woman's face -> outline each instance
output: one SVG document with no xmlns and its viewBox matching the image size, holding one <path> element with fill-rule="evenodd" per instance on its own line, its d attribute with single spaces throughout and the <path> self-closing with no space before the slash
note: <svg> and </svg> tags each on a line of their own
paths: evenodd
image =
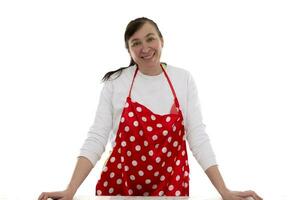
<svg viewBox="0 0 292 200">
<path fill-rule="evenodd" d="M 130 54 L 132 58 L 139 67 L 142 67 L 149 70 L 152 68 L 159 67 L 160 63 L 160 59 L 163 45 L 163 39 L 159 37 L 159 36 L 155 28 L 152 24 L 146 22 L 139 30 L 132 35 L 128 41 L 129 49 L 128 49 Z"/>
</svg>

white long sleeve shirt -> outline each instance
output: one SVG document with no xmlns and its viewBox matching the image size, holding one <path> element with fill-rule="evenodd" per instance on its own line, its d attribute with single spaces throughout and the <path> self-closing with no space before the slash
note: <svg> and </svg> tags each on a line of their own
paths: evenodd
<svg viewBox="0 0 292 200">
<path fill-rule="evenodd" d="M 137 66 L 135 65 L 128 68 L 124 69 L 119 77 L 115 79 L 112 78 L 104 83 L 100 96 L 99 102 L 94 121 L 88 132 L 88 136 L 80 150 L 80 155 L 89 159 L 94 167 L 104 151 L 109 138 L 113 146 L 120 119 L 129 91 L 133 76 Z M 202 121 L 201 109 L 196 86 L 192 76 L 187 70 L 168 65 L 163 65 L 175 90 L 183 115 L 187 140 L 192 153 L 204 171 L 211 166 L 216 165 L 216 159 L 208 136 L 205 131 L 205 126 Z M 132 100 L 141 103 L 153 112 L 161 115 L 170 113 L 174 98 L 169 84 L 163 72 L 161 74 L 153 76 L 145 75 L 138 70 L 137 74 L 135 78 L 131 94 Z"/>
</svg>

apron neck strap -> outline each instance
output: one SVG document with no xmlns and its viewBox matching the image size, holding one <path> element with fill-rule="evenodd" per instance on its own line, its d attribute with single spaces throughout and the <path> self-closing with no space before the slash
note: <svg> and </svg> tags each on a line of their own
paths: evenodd
<svg viewBox="0 0 292 200">
<path fill-rule="evenodd" d="M 176 94 L 173 86 L 162 64 L 160 64 L 160 65 L 165 76 L 166 77 L 171 89 L 172 93 L 173 94 L 175 103 L 178 108 L 179 108 L 179 102 L 178 102 Z M 136 69 L 132 80 L 131 86 L 130 88 L 128 97 L 131 97 L 131 93 L 135 77 L 136 77 L 138 70 L 138 65 L 136 65 Z"/>
</svg>

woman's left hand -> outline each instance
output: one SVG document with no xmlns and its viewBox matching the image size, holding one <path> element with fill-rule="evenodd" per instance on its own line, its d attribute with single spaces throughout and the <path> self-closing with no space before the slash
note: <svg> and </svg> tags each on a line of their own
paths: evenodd
<svg viewBox="0 0 292 200">
<path fill-rule="evenodd" d="M 257 194 L 253 191 L 249 190 L 247 191 L 228 191 L 222 195 L 223 200 L 249 200 L 249 199 L 251 200 L 252 199 L 247 197 L 251 197 L 255 200 L 263 200 L 263 198 L 262 198 Z"/>
</svg>

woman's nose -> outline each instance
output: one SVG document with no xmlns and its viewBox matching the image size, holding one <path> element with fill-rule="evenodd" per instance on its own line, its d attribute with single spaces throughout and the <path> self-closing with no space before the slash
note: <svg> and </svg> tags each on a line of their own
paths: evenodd
<svg viewBox="0 0 292 200">
<path fill-rule="evenodd" d="M 148 45 L 144 43 L 143 45 L 142 43 L 142 51 L 143 53 L 147 53 L 149 50 L 149 46 Z"/>
</svg>

